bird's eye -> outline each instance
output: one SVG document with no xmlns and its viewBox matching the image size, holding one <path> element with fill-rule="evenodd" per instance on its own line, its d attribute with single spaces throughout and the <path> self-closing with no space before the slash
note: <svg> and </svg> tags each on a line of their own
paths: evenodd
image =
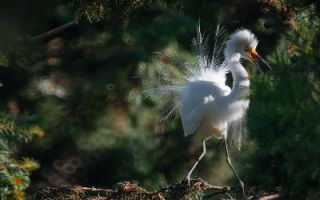
<svg viewBox="0 0 320 200">
<path fill-rule="evenodd" d="M 251 49 L 247 47 L 245 48 L 244 49 L 245 52 L 250 52 L 251 50 Z"/>
</svg>

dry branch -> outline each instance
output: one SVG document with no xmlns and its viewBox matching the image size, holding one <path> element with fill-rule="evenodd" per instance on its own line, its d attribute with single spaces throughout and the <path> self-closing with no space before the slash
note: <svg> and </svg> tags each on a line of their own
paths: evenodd
<svg viewBox="0 0 320 200">
<path fill-rule="evenodd" d="M 51 199 L 60 200 L 178 200 L 201 199 L 211 199 L 215 197 L 219 199 L 226 200 L 237 199 L 231 196 L 239 189 L 231 188 L 228 186 L 214 186 L 200 179 L 192 179 L 189 186 L 187 181 L 184 180 L 166 187 L 162 187 L 156 191 L 149 191 L 141 187 L 137 183 L 127 182 L 122 182 L 117 184 L 110 189 L 100 189 L 93 187 L 72 186 L 68 185 L 57 187 L 33 188 L 28 191 L 32 199 L 39 200 L 47 200 Z M 248 195 L 244 200 L 272 200 L 280 198 L 279 194 L 265 194 L 264 196 Z M 243 197 L 237 197 L 238 200 L 243 200 Z"/>
<path fill-rule="evenodd" d="M 58 27 L 52 29 L 46 32 L 39 35 L 35 36 L 31 38 L 32 41 L 35 40 L 43 39 L 59 33 L 66 29 L 75 25 L 79 23 L 75 20 L 74 20 L 72 21 L 71 21 Z"/>
</svg>

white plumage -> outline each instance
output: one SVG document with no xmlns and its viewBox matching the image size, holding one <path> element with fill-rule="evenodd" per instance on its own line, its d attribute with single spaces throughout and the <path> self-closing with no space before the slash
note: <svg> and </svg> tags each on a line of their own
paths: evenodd
<svg viewBox="0 0 320 200">
<path fill-rule="evenodd" d="M 242 29 L 231 35 L 225 45 L 224 55 L 226 59 L 221 63 L 215 61 L 218 59 L 215 54 L 210 61 L 199 29 L 197 39 L 193 42 L 198 51 L 197 60 L 198 68 L 191 71 L 183 88 L 177 96 L 177 104 L 181 105 L 179 110 L 184 132 L 186 136 L 196 132 L 203 135 L 203 138 L 213 135 L 217 137 L 227 137 L 228 124 L 241 119 L 245 117 L 245 112 L 248 107 L 249 103 L 248 99 L 250 82 L 247 74 L 240 62 L 240 57 L 248 58 L 247 51 L 255 49 L 258 42 L 254 35 L 246 29 Z M 231 71 L 233 78 L 233 85 L 232 90 L 226 83 L 226 74 Z M 235 133 L 234 132 L 237 142 L 241 136 L 241 132 Z"/>
<path fill-rule="evenodd" d="M 203 138 L 203 152 L 188 174 L 187 179 L 190 180 L 191 174 L 199 162 L 206 152 L 206 141 L 213 136 L 224 139 L 226 151 L 227 161 L 240 183 L 244 194 L 244 185 L 234 169 L 232 165 L 229 157 L 227 145 L 228 129 L 235 122 L 244 121 L 246 111 L 249 105 L 249 89 L 250 83 L 248 74 L 240 62 L 241 57 L 255 64 L 260 69 L 256 61 L 256 57 L 260 59 L 269 67 L 269 66 L 258 54 L 255 50 L 257 46 L 258 41 L 253 33 L 246 29 L 241 29 L 230 35 L 224 45 L 219 45 L 219 37 L 221 33 L 218 26 L 211 59 L 209 56 L 206 47 L 206 42 L 201 34 L 199 26 L 197 37 L 194 39 L 193 44 L 196 50 L 197 58 L 196 67 L 186 67 L 187 75 L 180 85 L 168 85 L 158 88 L 159 92 L 173 93 L 175 97 L 175 105 L 172 107 L 177 108 L 180 115 L 185 136 L 192 134 L 196 132 Z M 241 130 L 235 130 L 232 134 L 232 138 L 236 144 L 240 144 L 241 136 Z M 232 90 L 226 83 L 226 74 L 230 72 L 232 76 Z M 224 58 L 223 62 L 221 58 Z"/>
<path fill-rule="evenodd" d="M 207 46 L 207 40 L 204 39 L 200 31 L 199 25 L 197 36 L 193 41 L 196 55 L 196 61 L 195 65 L 186 65 L 185 68 L 186 75 L 183 79 L 172 81 L 176 83 L 169 85 L 164 85 L 147 91 L 149 94 L 164 95 L 168 97 L 174 95 L 173 109 L 177 110 L 180 115 L 185 137 L 196 132 L 204 139 L 211 135 L 218 137 L 227 137 L 228 131 L 233 124 L 240 125 L 244 123 L 246 111 L 249 105 L 249 98 L 248 100 L 250 82 L 246 71 L 240 63 L 240 58 L 244 58 L 256 64 L 252 56 L 257 56 L 255 49 L 258 43 L 256 38 L 248 29 L 241 29 L 230 35 L 229 39 L 224 43 L 219 40 L 223 32 L 218 27 L 216 31 L 212 57 L 209 57 Z M 238 130 L 234 129 L 230 131 L 231 141 L 240 149 L 242 134 L 245 129 Z M 233 80 L 232 90 L 226 83 L 226 75 L 231 72 Z"/>
<path fill-rule="evenodd" d="M 203 137 L 203 152 L 196 163 L 189 172 L 187 177 L 188 181 L 193 171 L 206 152 L 206 141 L 213 136 L 218 137 L 223 137 L 225 143 L 227 162 L 240 182 L 244 196 L 245 196 L 244 184 L 243 183 L 233 167 L 230 160 L 227 145 L 227 135 L 230 124 L 236 121 L 243 120 L 247 109 L 249 105 L 249 89 L 250 83 L 248 74 L 240 62 L 240 58 L 244 58 L 256 64 L 254 56 L 260 58 L 255 50 L 258 42 L 255 36 L 248 29 L 242 29 L 237 31 L 231 35 L 225 44 L 224 53 L 224 61 L 219 64 L 219 58 L 216 54 L 217 43 L 215 43 L 212 60 L 209 59 L 199 28 L 196 42 L 194 43 L 198 51 L 197 59 L 198 69 L 193 71 L 187 79 L 187 81 L 180 93 L 177 97 L 177 101 L 181 106 L 179 111 L 185 136 L 196 132 Z M 231 71 L 233 82 L 232 89 L 226 85 L 226 74 Z M 240 145 L 241 131 L 233 133 L 233 139 Z"/>
</svg>

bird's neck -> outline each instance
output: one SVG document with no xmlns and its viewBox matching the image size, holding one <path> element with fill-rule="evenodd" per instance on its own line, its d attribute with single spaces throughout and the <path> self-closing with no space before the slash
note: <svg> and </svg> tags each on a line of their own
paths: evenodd
<svg viewBox="0 0 320 200">
<path fill-rule="evenodd" d="M 247 98 L 249 94 L 249 91 L 250 83 L 248 74 L 245 69 L 240 62 L 240 54 L 235 54 L 228 59 L 227 58 L 228 66 L 230 66 L 230 70 L 232 74 L 233 82 L 233 86 L 231 91 L 230 96 L 234 98 L 234 100 L 239 100 L 243 98 Z"/>
</svg>

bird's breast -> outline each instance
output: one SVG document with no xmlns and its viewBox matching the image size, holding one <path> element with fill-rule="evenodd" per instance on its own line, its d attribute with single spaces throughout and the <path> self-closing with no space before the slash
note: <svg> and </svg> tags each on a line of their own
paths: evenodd
<svg viewBox="0 0 320 200">
<path fill-rule="evenodd" d="M 216 123 L 213 121 L 208 117 L 203 120 L 196 132 L 197 136 L 198 134 L 202 139 L 207 138 L 210 136 L 213 136 L 217 138 L 221 138 L 221 137 L 225 136 L 225 135 L 227 131 L 227 123 L 224 122 Z"/>
</svg>

